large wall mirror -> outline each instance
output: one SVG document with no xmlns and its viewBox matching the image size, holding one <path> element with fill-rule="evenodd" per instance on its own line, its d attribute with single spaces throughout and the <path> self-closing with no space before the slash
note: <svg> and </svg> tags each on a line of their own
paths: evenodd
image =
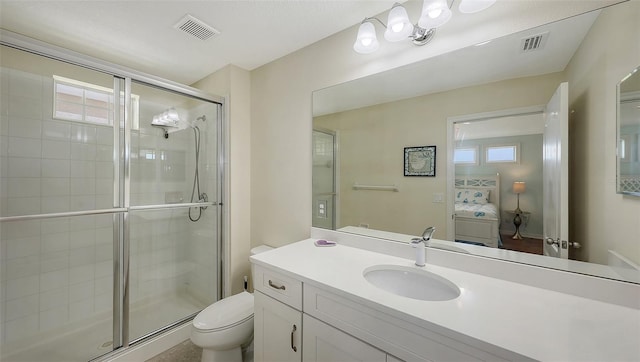
<svg viewBox="0 0 640 362">
<path fill-rule="evenodd" d="M 577 272 L 640 284 L 639 199 L 616 194 L 616 156 L 615 130 L 617 102 L 616 84 L 639 63 L 640 3 L 625 2 L 415 63 L 313 92 L 313 153 L 312 226 L 406 242 L 429 226 L 437 227 L 432 247 Z M 404 177 L 404 148 L 435 146 L 435 177 Z M 638 145 L 621 136 L 638 153 Z M 526 49 L 533 41 L 535 49 Z"/>
</svg>

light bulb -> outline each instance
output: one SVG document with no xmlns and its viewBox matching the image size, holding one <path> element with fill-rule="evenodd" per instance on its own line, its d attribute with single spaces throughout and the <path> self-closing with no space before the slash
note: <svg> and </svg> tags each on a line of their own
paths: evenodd
<svg viewBox="0 0 640 362">
<path fill-rule="evenodd" d="M 434 19 L 441 15 L 442 14 L 442 10 L 440 9 L 433 9 L 428 12 L 428 16 L 433 19 Z"/>
<path fill-rule="evenodd" d="M 375 29 L 373 24 L 365 20 L 360 26 L 358 32 L 357 38 L 355 42 L 353 47 L 356 52 L 363 54 L 368 54 L 376 51 L 379 47 L 379 43 L 376 36 Z"/>
<path fill-rule="evenodd" d="M 387 24 L 387 28 L 384 34 L 385 39 L 391 42 L 395 42 L 407 39 L 413 32 L 414 28 L 409 19 L 406 11 L 404 7 L 400 5 L 395 5 L 391 10 L 389 14 Z"/>
<path fill-rule="evenodd" d="M 437 28 L 443 25 L 450 20 L 452 13 L 449 8 L 446 0 L 425 0 L 423 4 L 422 14 L 418 22 L 418 26 L 425 29 Z"/>
</svg>

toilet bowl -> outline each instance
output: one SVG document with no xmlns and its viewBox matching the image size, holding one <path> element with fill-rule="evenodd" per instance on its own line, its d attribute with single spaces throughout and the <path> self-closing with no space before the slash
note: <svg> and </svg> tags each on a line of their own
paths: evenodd
<svg viewBox="0 0 640 362">
<path fill-rule="evenodd" d="M 192 322 L 191 337 L 192 342 L 203 349 L 201 362 L 242 362 L 242 346 L 251 341 L 253 334 L 253 315 L 254 299 L 253 294 L 244 291 L 235 295 L 223 299 L 212 304 L 199 313 Z M 250 250 L 252 255 L 272 249 L 263 245 Z"/>
</svg>

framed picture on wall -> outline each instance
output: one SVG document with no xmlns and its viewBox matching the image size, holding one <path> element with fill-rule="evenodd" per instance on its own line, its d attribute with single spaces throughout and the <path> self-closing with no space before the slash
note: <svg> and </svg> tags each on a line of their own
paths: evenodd
<svg viewBox="0 0 640 362">
<path fill-rule="evenodd" d="M 404 147 L 404 176 L 417 176 L 436 177 L 436 146 L 422 146 L 418 147 Z"/>
</svg>

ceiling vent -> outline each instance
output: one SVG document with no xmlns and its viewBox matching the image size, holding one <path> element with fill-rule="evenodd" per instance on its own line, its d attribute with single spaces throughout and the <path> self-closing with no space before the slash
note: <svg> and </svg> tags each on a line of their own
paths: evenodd
<svg viewBox="0 0 640 362">
<path fill-rule="evenodd" d="M 547 37 L 548 39 L 549 32 L 545 32 L 540 34 L 539 34 L 528 37 L 521 40 L 520 51 L 524 53 L 542 49 L 546 43 Z"/>
<path fill-rule="evenodd" d="M 210 38 L 215 35 L 220 34 L 220 32 L 202 21 L 188 14 L 187 14 L 173 27 L 195 37 L 202 40 L 206 40 Z"/>
</svg>

